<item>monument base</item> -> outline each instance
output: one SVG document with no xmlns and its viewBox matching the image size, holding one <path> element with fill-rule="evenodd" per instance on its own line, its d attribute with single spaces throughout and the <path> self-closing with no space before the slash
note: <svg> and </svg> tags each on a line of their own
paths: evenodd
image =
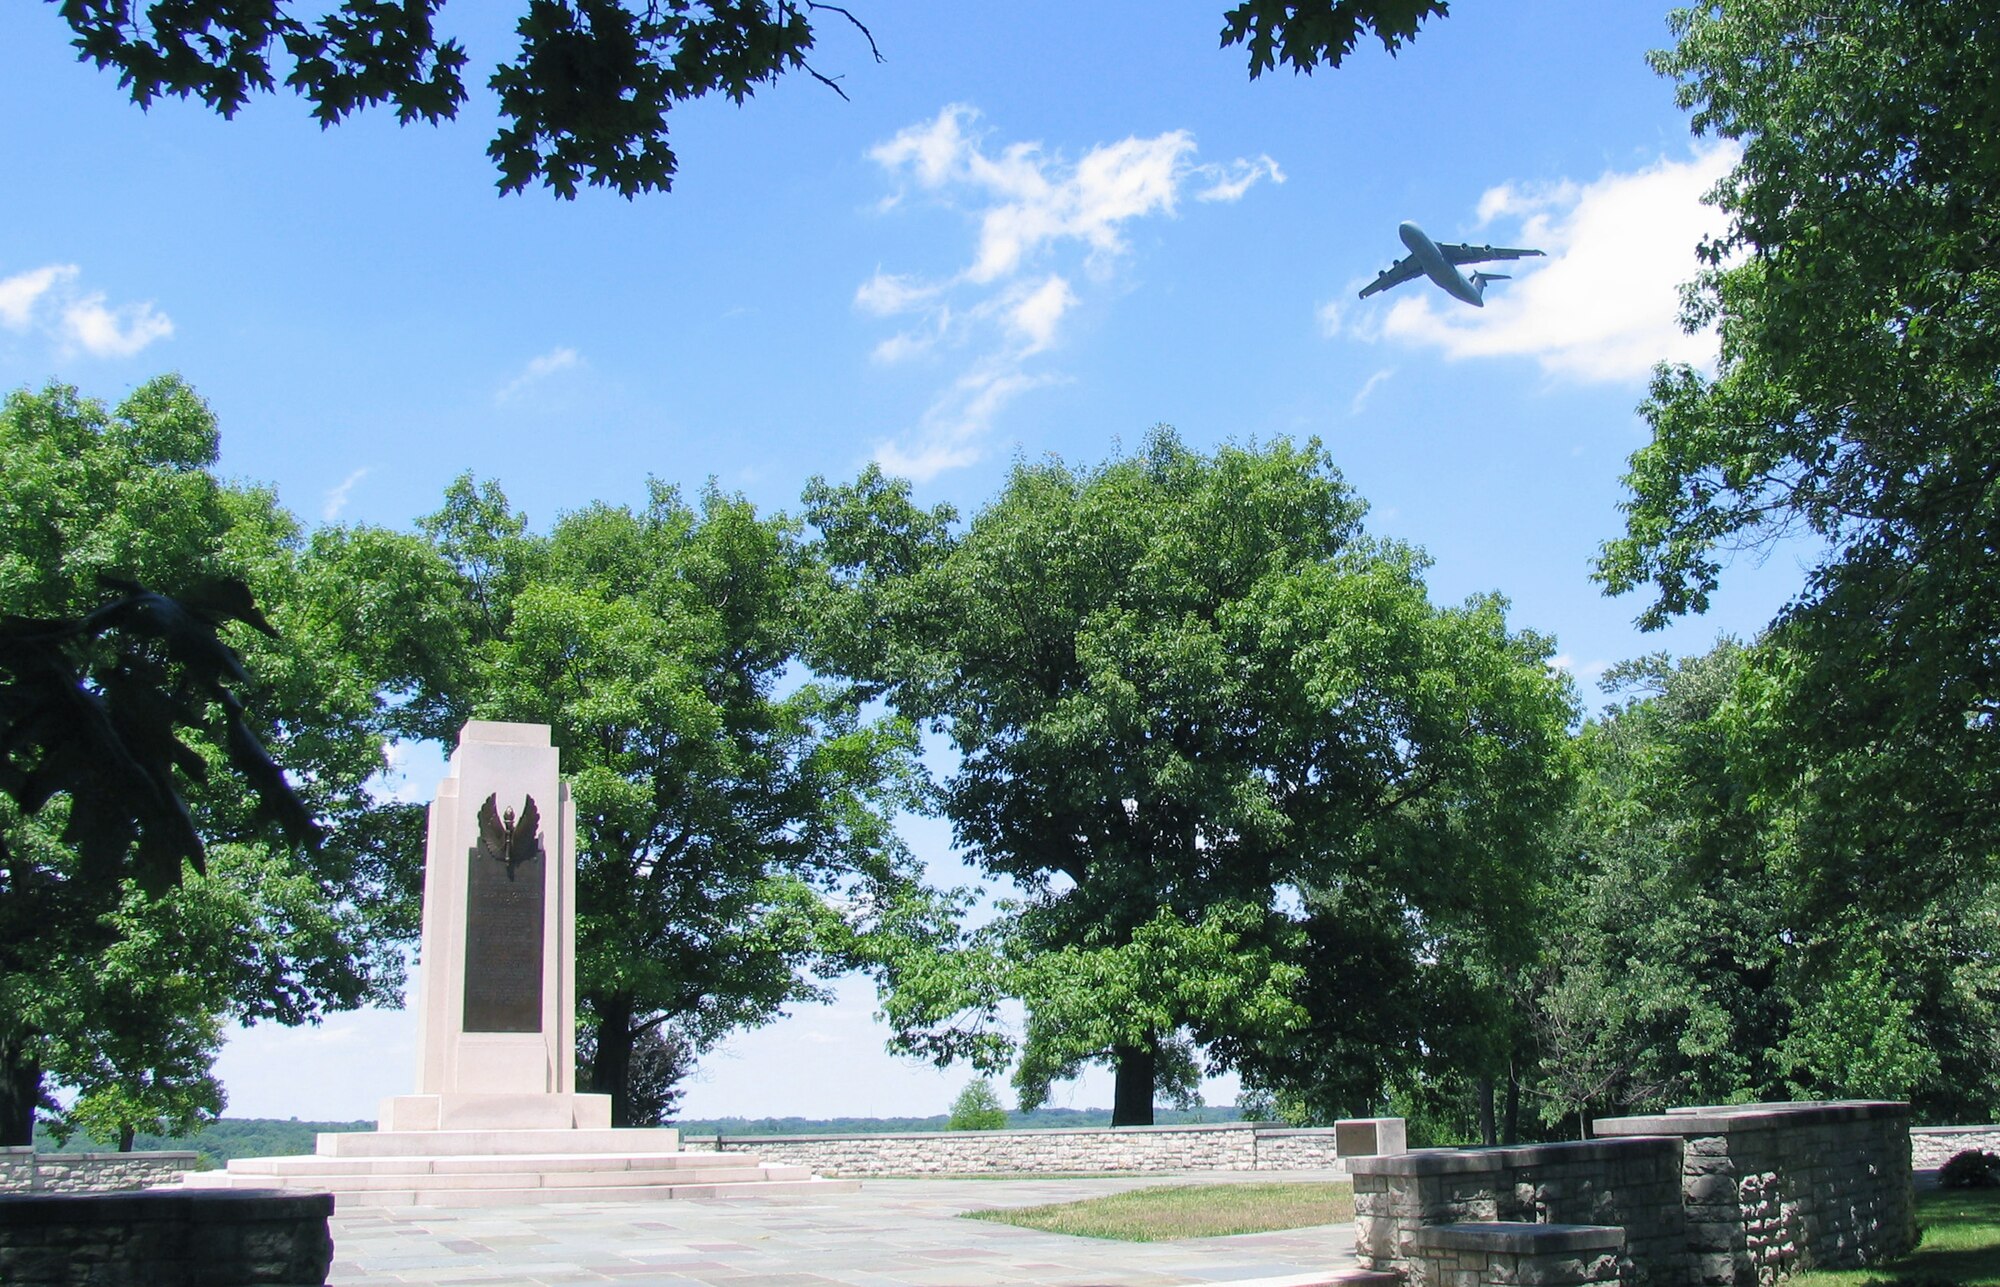
<svg viewBox="0 0 2000 1287">
<path fill-rule="evenodd" d="M 231 1159 L 224 1171 L 186 1173 L 182 1185 L 192 1189 L 272 1189 L 332 1193 L 339 1208 L 368 1207 L 537 1205 L 552 1202 L 647 1201 L 680 1198 L 763 1197 L 854 1191 L 859 1181 L 816 1179 L 805 1166 L 763 1162 L 747 1153 L 680 1152 L 678 1131 L 668 1128 L 617 1129 L 430 1130 L 320 1134 L 311 1156 Z"/>
<path fill-rule="evenodd" d="M 378 1128 L 381 1132 L 609 1129 L 610 1125 L 610 1095 L 579 1093 L 448 1093 L 395 1096 L 381 1102 Z"/>
</svg>

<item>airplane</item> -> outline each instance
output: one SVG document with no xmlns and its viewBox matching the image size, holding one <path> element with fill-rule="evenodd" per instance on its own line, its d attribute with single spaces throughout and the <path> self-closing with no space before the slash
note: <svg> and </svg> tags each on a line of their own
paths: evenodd
<svg viewBox="0 0 2000 1287">
<path fill-rule="evenodd" d="M 1469 278 L 1457 270 L 1459 265 L 1544 255 L 1541 250 L 1501 248 L 1434 242 L 1415 222 L 1405 221 L 1399 225 L 1399 236 L 1411 253 L 1384 270 L 1358 297 L 1364 298 L 1423 275 L 1457 299 L 1477 307 L 1483 307 L 1483 292 L 1487 281 L 1508 279 L 1509 275 L 1474 271 Z"/>
</svg>

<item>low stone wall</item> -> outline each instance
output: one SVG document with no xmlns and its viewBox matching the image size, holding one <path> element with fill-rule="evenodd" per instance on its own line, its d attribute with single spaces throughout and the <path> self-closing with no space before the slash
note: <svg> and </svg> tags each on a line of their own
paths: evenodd
<svg viewBox="0 0 2000 1287">
<path fill-rule="evenodd" d="M 1679 1135 L 1681 1142 L 1691 1281 L 1715 1287 L 1764 1285 L 1802 1269 L 1856 1267 L 1875 1264 L 1908 1251 L 1916 1242 L 1909 1106 L 1901 1102 L 1756 1105 L 1677 1109 L 1661 1115 L 1601 1120 L 1593 1129 L 1602 1136 Z"/>
<path fill-rule="evenodd" d="M 1505 1222 L 1619 1227 L 1624 1231 L 1617 1278 L 1634 1287 L 1682 1282 L 1686 1253 L 1680 1150 L 1671 1138 L 1629 1138 L 1486 1149 L 1427 1149 L 1396 1156 L 1349 1159 L 1347 1168 L 1354 1175 L 1358 1257 L 1366 1269 L 1403 1271 L 1412 1287 L 1444 1287 L 1451 1279 L 1432 1279 L 1420 1249 L 1428 1229 L 1455 1224 Z"/>
<path fill-rule="evenodd" d="M 1912 1166 L 1920 1170 L 1933 1170 L 1939 1168 L 1951 1157 L 1962 1151 L 1977 1150 L 2000 1155 L 2000 1125 L 1919 1127 L 1911 1129 Z"/>
<path fill-rule="evenodd" d="M 1261 1123 L 1221 1123 L 1177 1126 L 793 1136 L 763 1135 L 723 1136 L 719 1145 L 722 1150 L 754 1153 L 769 1161 L 803 1165 L 822 1176 L 843 1177 L 895 1174 L 920 1175 L 936 1174 L 1289 1170 L 1341 1170 L 1337 1127 L 1304 1129 Z M 717 1149 L 716 1137 L 686 1137 L 682 1146 L 690 1150 Z"/>
<path fill-rule="evenodd" d="M 1655 1116 L 1600 1120 L 1595 1141 L 1482 1150 L 1423 1150 L 1400 1156 L 1349 1160 L 1356 1188 L 1357 1254 L 1367 1269 L 1402 1271 L 1412 1287 L 1457 1287 L 1457 1279 L 1431 1277 L 1443 1260 L 1424 1255 L 1436 1227 L 1501 1222 L 1614 1226 L 1625 1230 L 1618 1277 L 1627 1284 L 1765 1287 L 1800 1269 L 1870 1265 L 1904 1253 L 1915 1241 L 1908 1105 L 1870 1102 L 1683 1109 Z"/>
<path fill-rule="evenodd" d="M 182 1173 L 195 1169 L 199 1155 L 192 1151 L 168 1151 L 117 1153 L 39 1153 L 28 1147 L 0 1147 L 0 1193 L 102 1193 L 132 1191 L 175 1182 Z"/>
<path fill-rule="evenodd" d="M 324 1283 L 332 1263 L 333 1245 L 327 1224 L 334 1205 L 331 1195 L 215 1190 L 82 1195 L 0 1195 L 0 1282 L 12 1287 L 247 1287 L 265 1284 L 307 1287 Z"/>
</svg>

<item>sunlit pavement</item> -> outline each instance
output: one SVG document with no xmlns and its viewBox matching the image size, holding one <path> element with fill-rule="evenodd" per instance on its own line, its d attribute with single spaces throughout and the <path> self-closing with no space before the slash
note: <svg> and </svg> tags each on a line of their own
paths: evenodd
<svg viewBox="0 0 2000 1287">
<path fill-rule="evenodd" d="M 727 1284 L 731 1287 L 995 1287 L 1022 1284 L 1104 1287 L 1154 1287 L 1200 1283 L 1302 1287 L 1354 1266 L 1352 1224 L 1234 1237 L 1140 1244 L 1063 1236 L 955 1217 L 966 1210 L 1057 1202 L 1158 1184 L 1333 1179 L 1338 1173 L 1206 1173 L 1078 1179 L 972 1180 L 867 1180 L 859 1192 L 791 1197 L 560 1204 L 462 1209 L 368 1207 L 344 1203 L 334 1215 L 335 1263 L 328 1283 L 344 1287 L 402 1284 Z"/>
</svg>

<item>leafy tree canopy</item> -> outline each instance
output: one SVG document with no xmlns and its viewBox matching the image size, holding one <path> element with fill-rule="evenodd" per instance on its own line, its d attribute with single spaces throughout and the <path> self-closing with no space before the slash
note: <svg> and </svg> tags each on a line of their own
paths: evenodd
<svg viewBox="0 0 2000 1287">
<path fill-rule="evenodd" d="M 808 0 L 680 0 L 666 5 L 618 0 L 529 0 L 516 25 L 520 50 L 491 73 L 486 84 L 498 95 L 502 126 L 486 150 L 499 169 L 502 192 L 518 192 L 536 181 L 564 198 L 574 198 L 580 184 L 608 188 L 627 196 L 670 189 L 678 163 L 668 138 L 668 113 L 678 104 L 718 92 L 739 103 L 787 71 L 803 71 L 844 97 L 839 84 L 809 63 L 823 15 L 852 28 L 882 62 L 869 29 L 845 7 Z M 227 118 L 255 94 L 291 90 L 305 99 L 324 127 L 360 109 L 387 105 L 402 123 L 451 119 L 466 100 L 467 51 L 435 23 L 444 0 L 343 0 L 312 17 L 276 0 L 177 0 L 140 5 L 124 0 L 50 0 L 58 5 L 82 58 L 118 71 L 121 85 L 142 108 L 163 95 L 198 99 Z M 1247 0 L 1226 12 L 1221 44 L 1247 44 L 1252 78 L 1282 61 L 1305 73 L 1322 63 L 1336 68 L 1370 29 L 1390 52 L 1414 37 L 1424 18 L 1446 13 L 1447 0 Z"/>
<path fill-rule="evenodd" d="M 1155 1091 L 1192 1087 L 1198 1047 L 1225 1065 L 1285 1060 L 1310 1013 L 1332 1008 L 1341 980 L 1305 972 L 1312 929 L 1355 907 L 1420 930 L 1397 944 L 1417 953 L 1475 922 L 1517 926 L 1536 881 L 1539 816 L 1559 799 L 1569 702 L 1540 638 L 1508 632 L 1497 598 L 1440 610 L 1424 594 L 1421 552 L 1362 532 L 1362 506 L 1315 443 L 1191 452 L 1164 428 L 1136 455 L 1082 471 L 1056 461 L 1017 465 L 1002 494 L 958 533 L 948 512 L 916 510 L 905 487 L 871 470 L 849 487 L 812 486 L 807 506 L 857 611 L 868 611 L 873 630 L 840 629 L 824 666 L 869 678 L 898 710 L 944 729 L 962 758 L 943 789 L 958 843 L 985 871 L 1018 884 L 1025 899 L 953 957 L 921 956 L 886 1004 L 908 1050 L 1000 1064 L 1013 1048 L 992 1041 L 999 994 L 1025 999 L 1030 1014 L 1016 1079 L 1024 1109 L 1088 1061 L 1116 1066 L 1118 1121 L 1149 1121 Z"/>
<path fill-rule="evenodd" d="M 394 994 L 402 966 L 393 941 L 411 927 L 407 811 L 375 805 L 362 785 L 380 766 L 381 698 L 320 616 L 321 569 L 269 493 L 216 482 L 217 427 L 206 406 L 177 378 L 148 381 L 112 411 L 64 387 L 12 394 L 0 410 L 0 615 L 0 733 L 0 1135 L 25 1143 L 46 1079 L 79 1091 L 66 1123 L 116 1138 L 214 1113 L 221 1099 L 207 1072 L 224 1016 L 293 1023 Z"/>
<path fill-rule="evenodd" d="M 2000 570 L 2000 142 L 2000 15 L 1989 5 L 1879 0 L 1740 0 L 1676 13 L 1677 48 L 1655 56 L 1702 130 L 1741 142 L 1743 159 L 1713 194 L 1730 229 L 1702 249 L 1708 267 L 1688 291 L 1687 323 L 1720 327 L 1720 361 L 1713 377 L 1682 366 L 1659 370 L 1644 408 L 1654 439 L 1631 459 L 1626 534 L 1605 547 L 1597 571 L 1612 593 L 1651 586 L 1646 626 L 1705 608 L 1729 554 L 1799 531 L 1825 551 L 1757 664 L 1773 785 L 1799 780 L 1815 796 L 1808 845 L 1827 909 L 1858 899 L 1908 910 L 1930 904 L 1967 869 L 1990 869 L 2000 849 Z"/>
</svg>

